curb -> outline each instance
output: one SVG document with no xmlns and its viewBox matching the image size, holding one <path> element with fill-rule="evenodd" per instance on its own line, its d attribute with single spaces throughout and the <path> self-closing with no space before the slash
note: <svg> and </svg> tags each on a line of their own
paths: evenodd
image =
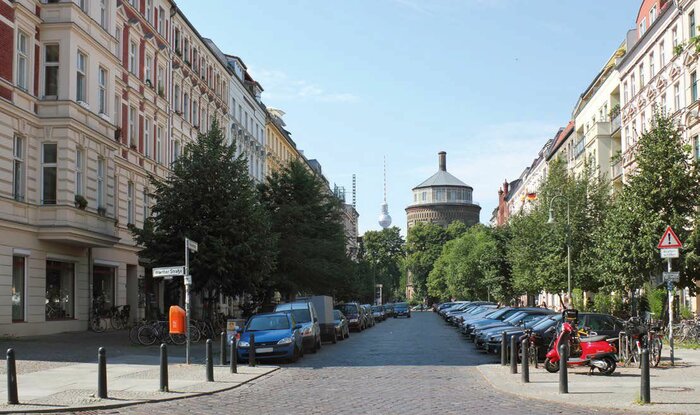
<svg viewBox="0 0 700 415">
<path fill-rule="evenodd" d="M 549 403 L 553 403 L 564 407 L 568 407 L 580 409 L 584 408 L 592 412 L 616 411 L 619 412 L 635 412 L 636 407 L 622 408 L 598 406 L 585 406 L 567 402 L 562 402 L 557 400 L 540 397 L 533 397 L 512 392 L 501 388 L 492 382 L 484 373 L 481 368 L 488 365 L 477 365 L 476 368 L 481 376 L 489 386 L 498 391 L 520 399 L 533 400 Z M 672 412 L 642 411 L 636 411 L 640 414 L 663 415 L 683 415 L 680 413 Z M 652 403 L 647 406 L 653 406 L 653 403 Z"/>
<path fill-rule="evenodd" d="M 162 399 L 148 399 L 123 403 L 108 403 L 100 405 L 78 406 L 73 406 L 60 408 L 42 409 L 22 409 L 23 404 L 19 404 L 10 410 L 4 409 L 0 409 L 0 414 L 29 413 L 48 413 L 71 412 L 81 412 L 97 410 L 121 408 L 138 405 L 172 401 L 211 395 L 231 390 L 247 384 L 263 377 L 271 375 L 280 370 L 279 366 L 266 373 L 260 374 L 241 383 L 223 388 L 218 390 L 205 392 L 199 392 L 184 396 L 180 396 L 166 397 Z"/>
</svg>

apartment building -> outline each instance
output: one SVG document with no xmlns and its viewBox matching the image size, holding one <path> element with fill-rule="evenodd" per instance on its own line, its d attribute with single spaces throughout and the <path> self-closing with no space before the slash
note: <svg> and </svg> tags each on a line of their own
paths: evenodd
<svg viewBox="0 0 700 415">
<path fill-rule="evenodd" d="M 285 165 L 294 160 L 298 160 L 303 158 L 294 141 L 292 140 L 291 135 L 286 129 L 286 125 L 283 119 L 284 111 L 273 108 L 268 108 L 268 112 L 266 120 L 266 126 L 267 174 L 270 174 L 281 169 Z"/>
</svg>

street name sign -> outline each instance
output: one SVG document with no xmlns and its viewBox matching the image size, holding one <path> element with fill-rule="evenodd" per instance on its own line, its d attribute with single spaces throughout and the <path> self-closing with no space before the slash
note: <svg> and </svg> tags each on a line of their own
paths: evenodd
<svg viewBox="0 0 700 415">
<path fill-rule="evenodd" d="M 191 241 L 193 240 L 186 239 L 186 244 L 188 249 L 193 252 L 197 252 L 198 250 L 198 246 L 197 242 Z"/>
<path fill-rule="evenodd" d="M 153 268 L 153 277 L 181 276 L 185 274 L 185 266 L 174 266 L 172 267 L 167 267 Z"/>
<path fill-rule="evenodd" d="M 663 280 L 667 282 L 678 282 L 679 280 L 679 272 L 663 272 Z"/>
<path fill-rule="evenodd" d="M 190 275 L 184 275 L 184 284 L 187 286 L 192 285 L 192 276 Z"/>
<path fill-rule="evenodd" d="M 680 240 L 669 225 L 666 229 L 657 246 L 660 249 L 677 248 L 681 248 L 682 244 Z"/>
<path fill-rule="evenodd" d="M 661 258 L 679 258 L 679 249 L 677 248 L 663 248 L 660 250 L 660 254 Z"/>
</svg>

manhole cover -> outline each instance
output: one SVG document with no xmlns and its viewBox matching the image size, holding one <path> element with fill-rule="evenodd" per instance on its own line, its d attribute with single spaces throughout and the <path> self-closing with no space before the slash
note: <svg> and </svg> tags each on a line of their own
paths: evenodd
<svg viewBox="0 0 700 415">
<path fill-rule="evenodd" d="M 687 392 L 694 391 L 694 389 L 693 388 L 685 387 L 675 387 L 669 386 L 667 387 L 652 387 L 651 389 L 653 390 L 665 392 Z"/>
</svg>

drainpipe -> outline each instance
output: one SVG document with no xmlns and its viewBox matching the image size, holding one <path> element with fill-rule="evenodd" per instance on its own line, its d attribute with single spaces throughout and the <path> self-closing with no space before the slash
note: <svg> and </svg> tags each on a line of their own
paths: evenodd
<svg viewBox="0 0 700 415">
<path fill-rule="evenodd" d="M 87 321 L 89 321 L 91 311 L 93 307 L 93 294 L 92 296 L 93 290 L 93 258 L 92 247 L 88 247 L 88 314 Z"/>
</svg>

